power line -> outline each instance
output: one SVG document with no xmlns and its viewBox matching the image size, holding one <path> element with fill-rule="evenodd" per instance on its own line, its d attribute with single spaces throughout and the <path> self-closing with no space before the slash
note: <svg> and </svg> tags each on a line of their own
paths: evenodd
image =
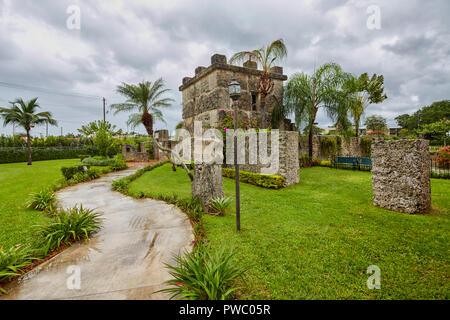
<svg viewBox="0 0 450 320">
<path fill-rule="evenodd" d="M 73 97 L 89 99 L 100 99 L 103 97 L 92 95 L 90 95 L 78 93 L 69 93 L 55 92 L 51 90 L 43 88 L 23 85 L 4 82 L 0 81 L 0 86 L 15 89 L 20 89 L 24 90 L 40 92 L 48 94 Z"/>
</svg>

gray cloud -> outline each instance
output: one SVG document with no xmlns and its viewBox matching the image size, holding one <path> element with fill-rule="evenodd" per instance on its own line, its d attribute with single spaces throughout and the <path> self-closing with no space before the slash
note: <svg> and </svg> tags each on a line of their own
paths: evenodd
<svg viewBox="0 0 450 320">
<path fill-rule="evenodd" d="M 380 114 L 389 118 L 389 123 L 394 124 L 393 118 L 399 114 L 413 111 L 436 100 L 448 99 L 450 39 L 450 22 L 446 16 L 450 9 L 450 2 L 445 0 L 429 2 L 417 1 L 308 1 L 229 1 L 225 2 L 200 0 L 168 1 L 139 1 L 13 0 L 0 0 L 0 81 L 46 88 L 54 92 L 71 92 L 106 97 L 109 104 L 123 100 L 114 90 L 121 81 L 134 83 L 163 77 L 171 91 L 170 95 L 176 101 L 172 107 L 163 111 L 168 124 L 157 123 L 155 127 L 172 129 L 181 119 L 181 95 L 177 90 L 183 76 L 193 76 L 195 67 L 209 64 L 209 57 L 218 51 L 229 56 L 236 51 L 256 48 L 278 38 L 283 38 L 288 46 L 289 56 L 282 64 L 287 75 L 300 71 L 311 72 L 320 65 L 329 61 L 337 62 L 347 71 L 356 74 L 365 72 L 383 74 L 385 78 L 385 88 L 389 98 L 381 104 L 370 106 L 367 115 Z M 75 132 L 79 125 L 102 117 L 101 99 L 89 99 L 66 97 L 0 87 L 0 106 L 19 96 L 26 98 L 38 96 L 42 106 L 51 111 L 60 119 L 65 131 Z M 67 7 L 75 3 L 81 7 L 81 31 L 66 29 Z M 381 6 L 381 30 L 370 30 L 366 27 L 367 7 L 373 4 Z M 110 112 L 107 119 L 124 129 L 127 115 L 112 116 Z M 332 123 L 322 111 L 317 118 L 321 127 Z M 11 128 L 1 128 L 0 133 L 10 132 Z M 53 134 L 60 130 L 54 127 Z"/>
</svg>

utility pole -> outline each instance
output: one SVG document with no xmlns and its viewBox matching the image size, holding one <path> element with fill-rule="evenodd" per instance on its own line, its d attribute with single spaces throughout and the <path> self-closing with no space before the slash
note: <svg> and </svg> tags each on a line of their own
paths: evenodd
<svg viewBox="0 0 450 320">
<path fill-rule="evenodd" d="M 15 135 L 15 122 L 12 122 L 13 132 L 13 138 Z"/>
<path fill-rule="evenodd" d="M 106 102 L 106 100 L 103 96 L 103 120 L 105 123 L 106 119 L 106 112 L 105 108 Z"/>
<path fill-rule="evenodd" d="M 63 135 L 63 127 L 61 127 L 61 138 Z"/>
<path fill-rule="evenodd" d="M 46 139 L 48 136 L 48 122 L 46 122 Z"/>
</svg>

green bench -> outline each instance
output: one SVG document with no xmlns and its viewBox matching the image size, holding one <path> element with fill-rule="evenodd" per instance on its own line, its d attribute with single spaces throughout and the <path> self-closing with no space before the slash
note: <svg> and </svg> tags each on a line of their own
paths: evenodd
<svg viewBox="0 0 450 320">
<path fill-rule="evenodd" d="M 362 156 L 359 160 L 359 170 L 361 170 L 361 167 L 365 168 L 370 170 L 372 167 L 372 162 L 371 158 L 363 157 Z"/>
<path fill-rule="evenodd" d="M 357 167 L 359 171 L 360 169 L 361 171 L 361 167 L 369 169 L 371 169 L 372 165 L 372 163 L 371 158 L 361 157 L 351 157 L 337 156 L 335 160 L 333 161 L 333 165 L 336 169 L 340 165 L 347 166 L 351 166 L 355 170 Z"/>
</svg>

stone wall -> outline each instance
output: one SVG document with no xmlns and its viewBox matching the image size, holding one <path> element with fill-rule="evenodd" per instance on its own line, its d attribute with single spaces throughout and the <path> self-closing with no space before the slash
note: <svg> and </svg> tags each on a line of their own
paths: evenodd
<svg viewBox="0 0 450 320">
<path fill-rule="evenodd" d="M 361 149 L 361 137 L 349 137 L 349 138 L 337 136 L 326 136 L 322 135 L 320 136 L 313 136 L 313 157 L 324 160 L 330 160 L 330 155 L 326 154 L 322 151 L 321 145 L 321 141 L 327 138 L 331 138 L 336 140 L 337 150 L 337 156 L 343 156 L 364 157 L 369 155 L 364 155 Z M 299 154 L 309 154 L 308 136 L 300 136 L 299 141 Z M 339 146 L 339 137 L 341 142 L 340 148 Z"/>
<path fill-rule="evenodd" d="M 171 149 L 171 142 L 169 139 L 169 135 L 168 130 L 159 130 L 154 132 L 154 139 L 164 147 L 170 149 Z M 154 160 L 161 161 L 166 161 L 167 159 L 166 153 L 158 148 L 154 142 L 153 146 L 153 150 Z"/>
<path fill-rule="evenodd" d="M 394 211 L 409 213 L 425 213 L 430 209 L 431 201 L 430 174 L 430 165 L 429 140 L 417 139 L 419 140 L 399 140 L 393 141 L 377 140 L 373 140 L 371 152 L 373 165 L 372 170 L 373 194 L 373 201 L 374 205 Z"/>
<path fill-rule="evenodd" d="M 194 77 L 185 77 L 182 84 L 179 89 L 182 93 L 184 127 L 193 133 L 193 121 L 202 121 L 204 127 L 210 126 L 215 127 L 218 121 L 224 116 L 221 110 L 232 111 L 232 102 L 229 96 L 228 90 L 228 86 L 231 81 L 234 73 L 241 86 L 241 96 L 238 102 L 241 117 L 255 117 L 260 120 L 259 100 L 254 109 L 252 106 L 252 95 L 257 96 L 258 92 L 258 83 L 261 71 L 256 69 L 256 63 L 244 63 L 244 67 L 235 66 L 227 64 L 227 60 L 224 55 L 216 54 L 211 57 L 211 65 L 208 67 L 201 67 L 196 68 Z M 271 110 L 282 100 L 283 94 L 283 83 L 287 78 L 283 73 L 283 69 L 279 67 L 273 67 L 270 74 L 275 86 L 272 91 L 266 98 L 266 119 L 270 119 Z M 285 124 L 283 122 L 280 129 L 284 129 Z"/>
<path fill-rule="evenodd" d="M 285 182 L 284 186 L 289 186 L 299 182 L 299 172 L 298 149 L 298 132 L 294 131 L 279 131 L 279 167 L 276 174 L 285 177 Z M 259 160 L 257 164 L 249 164 L 249 142 L 246 138 L 245 149 L 245 158 L 246 164 L 239 164 L 240 170 L 255 173 L 262 173 L 264 168 L 268 168 L 268 165 L 261 164 Z M 269 134 L 267 140 L 267 153 L 271 155 L 271 140 Z M 234 165 L 230 164 L 225 164 L 224 167 L 234 169 Z"/>
<path fill-rule="evenodd" d="M 126 144 L 127 145 L 122 145 L 122 154 L 126 160 L 131 159 L 132 161 L 139 162 L 148 162 L 149 160 L 149 154 L 146 152 L 138 152 L 135 146 Z"/>
</svg>

